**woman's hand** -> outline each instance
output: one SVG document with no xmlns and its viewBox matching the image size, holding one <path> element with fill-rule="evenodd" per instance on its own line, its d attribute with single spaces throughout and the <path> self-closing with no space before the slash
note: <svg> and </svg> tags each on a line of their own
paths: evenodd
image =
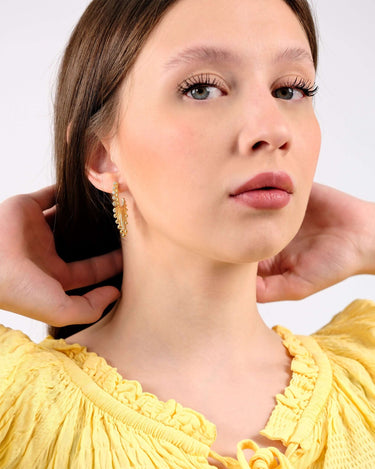
<svg viewBox="0 0 375 469">
<path fill-rule="evenodd" d="M 122 258 L 120 250 L 98 257 L 78 262 L 66 263 L 57 255 L 52 231 L 49 225 L 54 219 L 54 187 L 52 186 L 31 194 L 15 196 L 0 203 L 0 308 L 4 309 L 59 327 L 70 324 L 87 324 L 98 320 L 106 306 L 117 299 L 120 294 L 116 288 L 109 286 L 98 288 L 82 296 L 68 296 L 65 291 L 97 283 L 118 274 L 122 268 Z"/>
<path fill-rule="evenodd" d="M 273 258 L 260 262 L 258 270 L 257 289 L 257 301 L 264 302 L 301 299 L 337 283 L 353 275 L 375 273 L 375 204 L 361 200 L 327 186 L 319 184 L 314 184 L 309 201 L 305 218 L 299 231 L 296 236 L 286 248 Z"/>
</svg>

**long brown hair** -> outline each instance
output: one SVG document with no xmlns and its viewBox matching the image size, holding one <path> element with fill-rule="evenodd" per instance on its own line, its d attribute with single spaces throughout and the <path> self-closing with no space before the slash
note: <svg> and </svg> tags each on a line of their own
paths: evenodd
<svg viewBox="0 0 375 469">
<path fill-rule="evenodd" d="M 55 103 L 55 154 L 57 185 L 57 211 L 55 227 L 55 236 L 57 251 L 62 258 L 68 262 L 102 254 L 120 247 L 120 239 L 112 215 L 112 208 L 110 196 L 94 187 L 88 180 L 85 171 L 88 157 L 99 143 L 100 137 L 105 135 L 113 128 L 117 114 L 119 88 L 128 75 L 148 37 L 167 11 L 177 0 L 92 0 L 75 28 L 68 43 L 60 68 Z M 315 24 L 307 0 L 284 0 L 295 13 L 304 29 L 308 38 L 315 66 L 318 60 L 318 48 Z M 89 324 L 60 327 L 48 326 L 48 333 L 55 338 L 65 338 L 90 326 Z M 121 275 L 100 284 L 121 287 Z M 93 287 L 68 292 L 72 294 L 81 294 Z M 111 306 L 102 314 L 102 318 L 109 312 Z"/>
</svg>

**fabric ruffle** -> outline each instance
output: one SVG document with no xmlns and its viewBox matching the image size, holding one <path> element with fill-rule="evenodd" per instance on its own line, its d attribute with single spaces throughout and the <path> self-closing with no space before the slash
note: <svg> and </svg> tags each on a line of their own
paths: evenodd
<svg viewBox="0 0 375 469">
<path fill-rule="evenodd" d="M 86 347 L 78 344 L 67 344 L 64 339 L 54 340 L 50 335 L 40 344 L 65 354 L 71 359 L 106 392 L 123 404 L 146 417 L 187 434 L 204 444 L 209 445 L 216 439 L 216 426 L 210 422 L 200 413 L 180 404 L 172 398 L 165 402 L 158 399 L 154 394 L 143 391 L 142 386 L 138 381 L 125 379 L 118 373 L 116 368 L 110 366 L 104 358 L 99 356 L 94 352 L 88 352 Z"/>
<path fill-rule="evenodd" d="M 214 451 L 210 451 L 210 456 L 223 464 L 227 469 L 296 469 L 291 464 L 289 459 L 276 448 L 271 447 L 267 448 L 260 448 L 253 440 L 241 440 L 237 446 L 237 460 L 230 458 L 226 458 L 221 456 Z M 243 452 L 246 448 L 255 451 L 248 462 Z"/>
<path fill-rule="evenodd" d="M 306 336 L 295 335 L 285 327 L 277 325 L 272 328 L 281 336 L 284 345 L 292 356 L 294 357 L 291 364 L 292 376 L 290 383 L 283 393 L 276 396 L 276 405 L 264 430 L 260 431 L 260 434 L 272 440 L 281 440 L 287 448 L 286 455 L 292 463 L 298 464 L 302 467 L 308 467 L 322 450 L 325 444 L 324 431 L 323 427 L 327 417 L 325 407 L 332 389 L 332 369 L 327 358 L 313 338 Z"/>
</svg>

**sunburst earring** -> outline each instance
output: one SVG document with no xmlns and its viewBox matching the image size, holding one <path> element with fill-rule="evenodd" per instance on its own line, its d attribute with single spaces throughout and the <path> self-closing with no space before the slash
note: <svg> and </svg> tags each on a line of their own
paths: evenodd
<svg viewBox="0 0 375 469">
<path fill-rule="evenodd" d="M 127 234 L 127 207 L 126 202 L 123 197 L 120 203 L 119 194 L 118 183 L 114 182 L 113 186 L 112 199 L 114 217 L 121 236 L 123 238 L 125 238 Z"/>
</svg>

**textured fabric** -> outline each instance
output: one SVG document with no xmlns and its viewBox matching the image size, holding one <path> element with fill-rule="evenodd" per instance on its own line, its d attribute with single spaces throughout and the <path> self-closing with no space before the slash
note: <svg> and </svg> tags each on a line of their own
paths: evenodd
<svg viewBox="0 0 375 469">
<path fill-rule="evenodd" d="M 214 458 L 230 469 L 375 469 L 375 302 L 357 300 L 332 319 L 330 323 L 311 336 L 294 335 L 283 326 L 273 326 L 292 357 L 292 378 L 284 393 L 276 395 L 276 405 L 266 426 L 260 433 L 272 440 L 281 440 L 287 448 L 284 455 L 275 448 L 259 448 L 251 439 L 238 442 L 236 459 L 219 455 L 210 449 L 216 437 L 215 425 L 198 412 L 184 407 L 174 400 L 161 401 L 154 395 L 143 391 L 139 382 L 125 379 L 101 357 L 77 344 L 69 345 L 63 339 L 55 340 L 50 336 L 37 345 L 21 332 L 0 326 L 0 467 L 8 469 L 80 468 L 111 469 L 161 469 L 165 468 L 204 469 L 212 467 L 207 458 Z M 255 452 L 247 461 L 243 451 L 248 448 Z"/>
</svg>

